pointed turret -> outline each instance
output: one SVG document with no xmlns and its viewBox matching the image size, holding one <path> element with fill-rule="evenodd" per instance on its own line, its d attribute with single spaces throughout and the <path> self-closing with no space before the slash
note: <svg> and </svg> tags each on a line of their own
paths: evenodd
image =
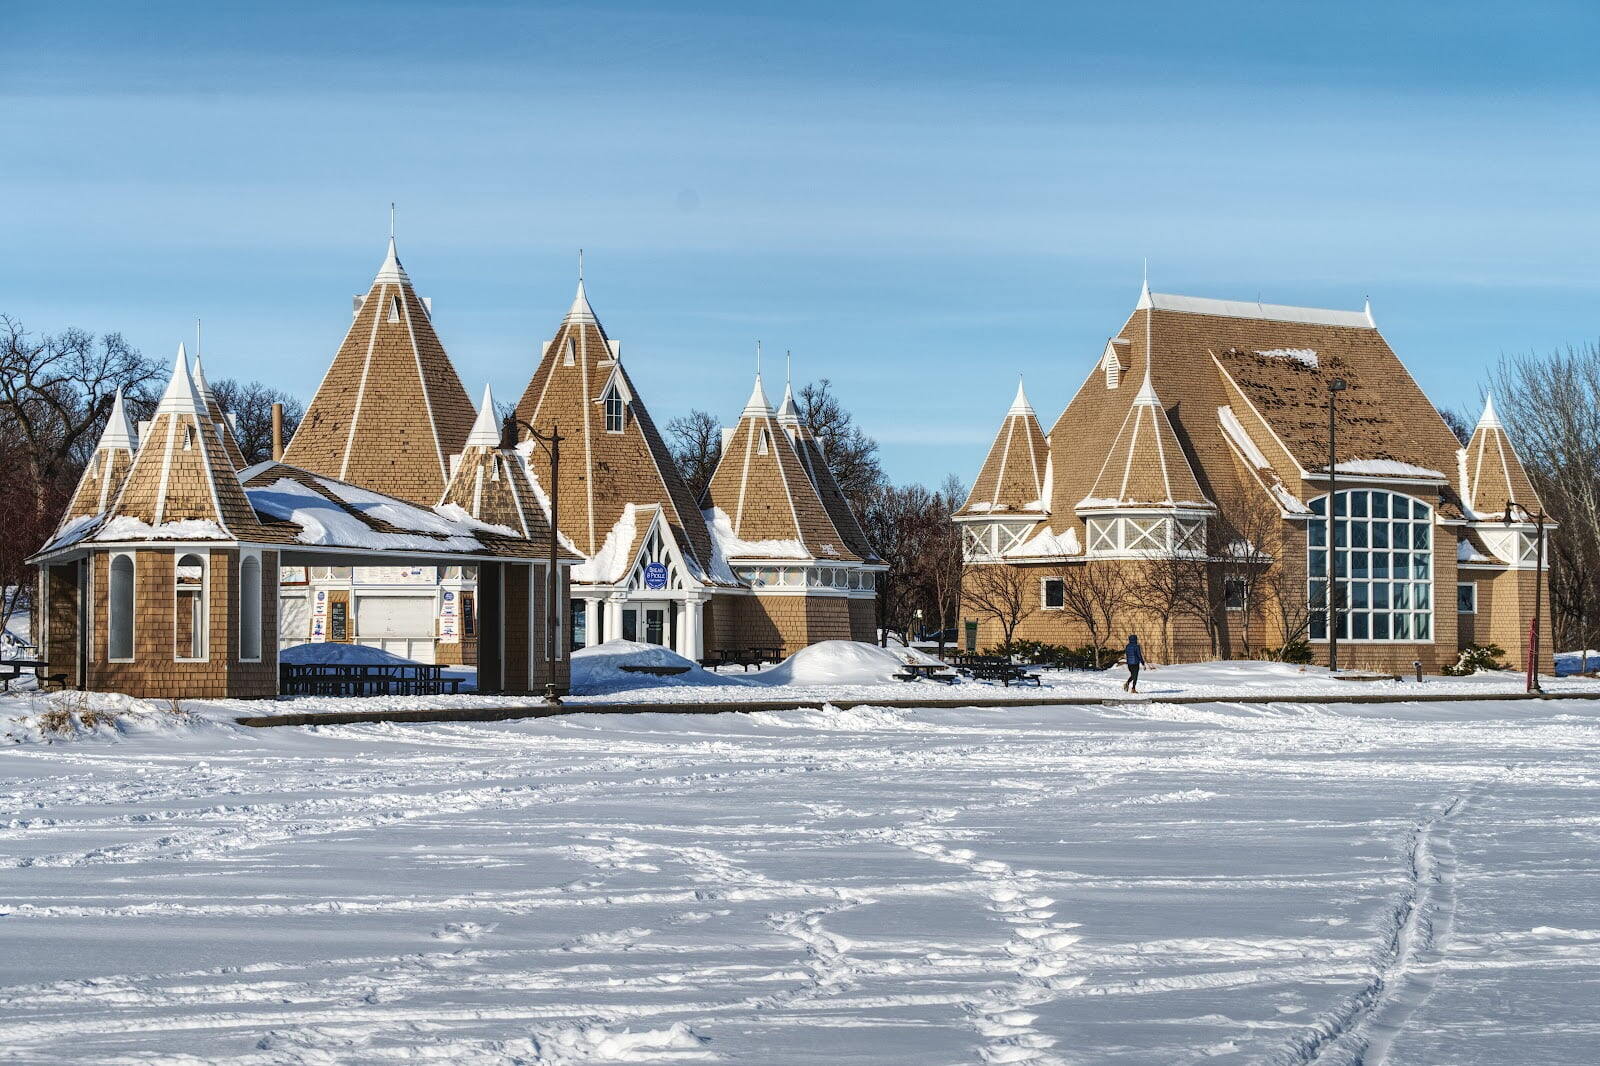
<svg viewBox="0 0 1600 1066">
<path fill-rule="evenodd" d="M 142 435 L 127 475 L 114 503 L 108 508 L 110 519 L 97 535 L 97 540 L 134 540 L 259 539 L 262 531 L 193 380 L 184 348 L 180 345 L 171 378 L 147 432 Z"/>
<path fill-rule="evenodd" d="M 1504 514 L 1508 501 L 1538 512 L 1543 507 L 1495 409 L 1492 394 L 1486 398 L 1484 409 L 1465 451 L 1463 498 L 1471 510 L 1481 516 Z"/>
<path fill-rule="evenodd" d="M 721 457 L 705 495 L 706 510 L 728 558 L 784 558 L 851 561 L 859 559 L 833 521 L 788 433 L 780 426 L 764 392 L 758 372 L 751 395 Z"/>
<path fill-rule="evenodd" d="M 866 536 L 853 509 L 828 467 L 821 447 L 809 428 L 803 421 L 793 393 L 790 375 L 787 371 L 784 398 L 775 420 L 786 431 L 803 466 L 834 526 L 843 537 L 845 544 L 852 553 L 869 563 L 876 564 L 882 562 Z M 786 369 L 790 360 L 786 352 Z"/>
<path fill-rule="evenodd" d="M 283 457 L 286 463 L 429 507 L 439 498 L 449 478 L 449 457 L 461 451 L 475 416 L 474 408 L 433 326 L 427 302 L 416 294 L 409 277 L 401 265 L 391 237 L 385 259 L 365 297 L 359 297 L 354 319 Z"/>
<path fill-rule="evenodd" d="M 83 472 L 62 520 L 63 525 L 71 520 L 105 513 L 116 498 L 126 479 L 137 444 L 134 428 L 126 413 L 122 389 L 117 388 L 107 422 L 96 448 Z"/>
<path fill-rule="evenodd" d="M 478 412 L 462 452 L 453 461 L 453 473 L 438 505 L 447 516 L 458 517 L 454 509 L 479 522 L 508 530 L 513 534 L 548 547 L 549 527 L 547 496 L 523 451 L 502 451 L 492 390 L 486 385 Z"/>
<path fill-rule="evenodd" d="M 561 455 L 561 531 L 586 557 L 596 557 L 618 529 L 626 508 L 659 505 L 672 539 L 683 554 L 694 581 L 732 585 L 732 576 L 712 574 L 712 540 L 698 505 L 675 468 L 667 447 L 620 360 L 618 346 L 608 338 L 592 308 L 581 276 L 576 297 L 548 345 L 515 411 L 518 418 L 545 431 L 557 427 L 566 439 Z"/>
<path fill-rule="evenodd" d="M 1020 376 L 1016 394 L 964 505 L 958 514 L 962 516 L 1013 513 L 1041 515 L 1047 512 L 1048 480 L 1046 474 L 1049 449 L 1035 412 L 1027 398 Z"/>
<path fill-rule="evenodd" d="M 1143 383 L 1134 397 L 1087 498 L 1078 503 L 1079 510 L 1117 507 L 1208 508 L 1212 506 L 1201 488 L 1158 397 L 1147 365 Z"/>
<path fill-rule="evenodd" d="M 193 362 L 193 380 L 197 392 L 206 406 L 209 416 L 219 431 L 225 451 L 236 470 L 242 470 L 248 465 L 233 429 L 232 423 L 221 408 L 220 404 L 205 378 L 201 357 L 198 353 Z"/>
</svg>

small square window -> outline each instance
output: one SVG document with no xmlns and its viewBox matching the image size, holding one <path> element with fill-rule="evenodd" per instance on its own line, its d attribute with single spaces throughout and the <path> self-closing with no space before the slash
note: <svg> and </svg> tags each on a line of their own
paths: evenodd
<svg viewBox="0 0 1600 1066">
<path fill-rule="evenodd" d="M 1243 610 L 1245 606 L 1246 592 L 1245 582 L 1241 579 L 1230 578 L 1224 580 L 1224 594 L 1225 608 L 1229 610 Z"/>
<path fill-rule="evenodd" d="M 1045 579 L 1043 583 L 1043 593 L 1042 598 L 1044 610 L 1055 610 L 1064 608 L 1064 582 L 1060 579 Z"/>
<path fill-rule="evenodd" d="M 1477 614 L 1477 587 L 1475 583 L 1469 582 L 1464 582 L 1457 585 L 1457 595 L 1458 613 L 1467 614 Z"/>
</svg>

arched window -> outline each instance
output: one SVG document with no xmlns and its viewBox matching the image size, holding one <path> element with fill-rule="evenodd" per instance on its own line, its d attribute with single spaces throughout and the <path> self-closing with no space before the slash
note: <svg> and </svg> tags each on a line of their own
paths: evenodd
<svg viewBox="0 0 1600 1066">
<path fill-rule="evenodd" d="M 201 554 L 189 553 L 178 557 L 175 573 L 175 659 L 179 661 L 203 661 L 207 658 L 206 559 Z"/>
<path fill-rule="evenodd" d="M 132 555 L 115 555 L 111 560 L 108 594 L 108 639 L 107 658 L 112 661 L 132 661 L 134 657 L 134 604 L 135 586 L 134 559 Z"/>
<path fill-rule="evenodd" d="M 1331 555 L 1332 599 L 1340 641 L 1431 642 L 1433 511 L 1428 505 L 1404 495 L 1381 490 L 1356 489 L 1339 491 L 1334 504 L 1334 543 Z M 1314 517 L 1308 522 L 1308 595 L 1312 612 L 1311 639 L 1327 640 L 1330 597 L 1330 553 L 1327 542 L 1327 496 L 1311 501 Z"/>
<path fill-rule="evenodd" d="M 262 654 L 262 594 L 261 565 L 258 556 L 246 555 L 240 564 L 239 623 L 239 658 L 244 661 L 260 661 Z"/>
</svg>

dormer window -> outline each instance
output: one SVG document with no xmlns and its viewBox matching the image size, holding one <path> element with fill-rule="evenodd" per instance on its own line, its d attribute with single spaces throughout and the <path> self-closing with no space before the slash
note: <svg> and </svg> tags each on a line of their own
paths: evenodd
<svg viewBox="0 0 1600 1066">
<path fill-rule="evenodd" d="M 397 323 L 401 321 L 401 301 L 399 295 L 391 296 L 390 305 L 387 320 L 390 323 Z"/>
<path fill-rule="evenodd" d="M 575 346 L 571 336 L 566 339 L 563 364 L 569 367 L 574 366 L 576 362 L 575 353 Z"/>
<path fill-rule="evenodd" d="M 623 433 L 625 414 L 625 402 L 616 387 L 612 386 L 607 391 L 603 399 L 605 423 L 605 430 L 609 433 Z"/>
<path fill-rule="evenodd" d="M 767 456 L 769 449 L 769 438 L 767 429 L 763 427 L 760 432 L 758 439 L 757 454 L 761 456 Z"/>
<path fill-rule="evenodd" d="M 1106 345 L 1102 359 L 1102 366 L 1105 376 L 1105 387 L 1110 391 L 1118 388 L 1125 369 L 1122 354 L 1119 350 L 1119 346 L 1126 346 L 1129 342 L 1122 338 L 1112 338 Z"/>
<path fill-rule="evenodd" d="M 184 425 L 184 434 L 182 448 L 187 451 L 192 449 L 194 442 L 194 426 Z"/>
</svg>

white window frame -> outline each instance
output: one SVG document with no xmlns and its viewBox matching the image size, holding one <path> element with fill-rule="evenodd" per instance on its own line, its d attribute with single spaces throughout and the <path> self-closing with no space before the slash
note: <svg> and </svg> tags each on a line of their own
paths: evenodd
<svg viewBox="0 0 1600 1066">
<path fill-rule="evenodd" d="M 258 663 L 263 661 L 265 642 L 265 595 L 264 564 L 260 550 L 242 550 L 239 557 L 239 617 L 238 650 L 240 662 Z M 255 642 L 255 656 L 246 655 L 245 637 L 247 626 L 246 562 L 255 562 L 256 577 Z"/>
<path fill-rule="evenodd" d="M 204 663 L 210 661 L 209 653 L 211 649 L 210 632 L 210 588 L 211 562 L 209 550 L 183 548 L 174 550 L 173 555 L 174 564 L 172 593 L 173 617 L 172 630 L 173 648 L 172 661 L 183 663 Z M 199 595 L 203 626 L 197 634 L 201 655 L 196 657 L 178 656 L 179 589 L 178 580 L 178 568 L 182 565 L 182 561 L 191 556 L 198 558 L 201 563 L 201 577 Z"/>
<path fill-rule="evenodd" d="M 620 434 L 624 432 L 626 427 L 626 402 L 621 395 L 619 390 L 614 385 L 603 395 L 602 404 L 605 432 L 612 434 Z M 614 414 L 616 428 L 612 428 Z"/>
<path fill-rule="evenodd" d="M 1039 600 L 1041 610 L 1048 611 L 1061 611 L 1065 609 L 1064 579 L 1057 577 L 1046 577 L 1040 579 Z M 1054 606 L 1050 605 L 1048 601 L 1048 587 L 1052 582 L 1062 586 L 1062 603 Z"/>
<path fill-rule="evenodd" d="M 107 633 L 107 661 L 113 663 L 133 663 L 137 656 L 137 608 L 138 570 L 137 555 L 133 552 L 117 552 L 111 554 L 108 564 L 107 612 L 108 618 Z M 117 596 L 114 567 L 118 559 L 127 559 L 129 563 L 130 577 L 127 593 L 128 605 L 128 656 L 114 656 L 112 644 L 117 628 L 115 613 Z M 44 599 L 48 605 L 48 595 Z"/>
<path fill-rule="evenodd" d="M 1122 514 L 1102 514 L 1085 517 L 1086 556 L 1093 558 L 1125 558 L 1146 559 L 1154 556 L 1177 555 L 1188 558 L 1205 558 L 1206 516 L 1145 511 Z"/>
<path fill-rule="evenodd" d="M 1478 583 L 1470 581 L 1457 581 L 1457 614 L 1477 615 L 1478 611 Z M 1462 589 L 1471 589 L 1471 609 L 1463 610 L 1460 606 Z"/>
<path fill-rule="evenodd" d="M 1307 522 L 1306 571 L 1308 606 L 1319 602 L 1314 584 L 1320 582 L 1329 590 L 1337 579 L 1349 600 L 1352 583 L 1389 586 L 1390 603 L 1382 609 L 1371 606 L 1373 599 L 1369 597 L 1367 606 L 1353 606 L 1348 601 L 1342 609 L 1347 632 L 1339 636 L 1339 644 L 1396 645 L 1429 645 L 1438 643 L 1438 586 L 1446 583 L 1436 567 L 1439 546 L 1435 507 L 1424 499 L 1386 488 L 1356 487 L 1339 490 L 1338 495 L 1352 502 L 1358 493 L 1367 496 L 1365 515 L 1351 515 L 1353 503 L 1347 502 L 1344 520 L 1367 523 L 1368 543 L 1364 545 L 1347 544 L 1339 549 L 1312 543 L 1316 534 L 1326 541 L 1328 496 L 1324 494 L 1307 501 L 1314 510 Z M 1366 578 L 1348 574 L 1337 578 L 1335 555 L 1339 552 L 1399 552 L 1428 558 L 1428 577 L 1420 579 L 1413 568 L 1409 577 L 1396 577 L 1392 568 L 1386 576 L 1378 576 L 1370 569 Z M 1405 522 L 1408 526 L 1428 529 L 1428 548 L 1398 548 L 1390 535 L 1390 544 L 1382 547 L 1372 543 L 1372 521 Z M 1376 495 L 1405 500 L 1413 511 L 1419 505 L 1424 513 L 1420 516 L 1410 513 L 1403 519 L 1395 517 L 1393 507 L 1386 502 L 1387 515 L 1374 515 L 1371 500 Z M 1404 615 L 1408 629 L 1424 616 L 1427 620 L 1428 636 L 1419 638 L 1414 631 L 1403 637 L 1393 637 L 1397 617 Z M 1391 636 L 1371 637 L 1373 616 L 1387 614 Z M 1312 552 L 1325 551 L 1325 574 L 1321 577 L 1312 577 Z M 1369 621 L 1369 636 L 1355 637 L 1355 615 L 1365 615 Z M 1322 623 L 1323 636 L 1307 635 L 1311 644 L 1327 644 L 1330 620 L 1325 617 Z M 1427 604 L 1416 603 L 1418 584 L 1426 587 Z M 1328 613 L 1325 603 L 1322 608 L 1312 607 L 1313 615 Z M 1408 600 L 1407 606 L 1395 606 L 1400 597 Z M 1320 501 L 1324 509 L 1320 514 L 1314 509 Z"/>
</svg>

